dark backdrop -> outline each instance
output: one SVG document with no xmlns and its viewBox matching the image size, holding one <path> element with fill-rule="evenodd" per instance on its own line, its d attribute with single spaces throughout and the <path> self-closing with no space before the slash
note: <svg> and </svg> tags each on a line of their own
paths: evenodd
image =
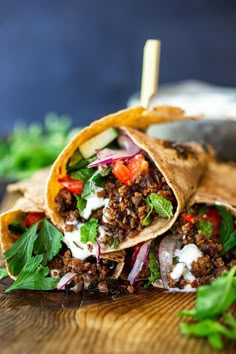
<svg viewBox="0 0 236 354">
<path fill-rule="evenodd" d="M 140 89 L 143 44 L 147 38 L 160 38 L 162 43 L 160 74 L 160 83 L 192 78 L 207 81 L 214 84 L 236 86 L 236 0 L 230 0 L 142 0 L 121 0 L 117 1 L 107 0 L 24 0 L 0 0 L 0 114 L 2 131 L 9 131 L 16 120 L 23 117 L 27 123 L 33 120 L 42 120 L 46 112 L 51 111 L 71 114 L 74 125 L 84 125 L 101 116 L 125 107 L 128 97 Z"/>
</svg>

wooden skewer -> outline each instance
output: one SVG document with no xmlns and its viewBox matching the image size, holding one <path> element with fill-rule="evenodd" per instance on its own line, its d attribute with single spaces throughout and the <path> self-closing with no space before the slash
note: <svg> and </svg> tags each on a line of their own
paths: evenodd
<svg viewBox="0 0 236 354">
<path fill-rule="evenodd" d="M 148 107 L 153 96 L 157 94 L 158 88 L 159 71 L 160 55 L 160 40 L 150 40 L 152 39 L 146 41 L 143 52 L 143 60 L 142 73 L 141 86 L 140 103 L 144 108 L 148 108 Z"/>
</svg>

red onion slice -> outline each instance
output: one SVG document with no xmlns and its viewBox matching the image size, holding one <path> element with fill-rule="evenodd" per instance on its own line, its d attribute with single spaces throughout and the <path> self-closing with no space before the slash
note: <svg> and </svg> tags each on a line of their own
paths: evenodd
<svg viewBox="0 0 236 354">
<path fill-rule="evenodd" d="M 126 158 L 130 158 L 134 156 L 141 151 L 140 150 L 140 149 L 127 135 L 121 134 L 118 139 L 118 142 L 122 149 L 118 150 L 115 150 L 107 148 L 100 150 L 97 151 L 97 159 L 88 165 L 88 168 L 90 168 L 105 164 L 110 163 L 113 161 Z"/>
<path fill-rule="evenodd" d="M 144 264 L 148 256 L 151 242 L 151 240 L 146 242 L 141 246 L 136 258 L 134 265 L 131 271 L 128 276 L 128 281 L 129 281 L 131 285 L 133 285 L 137 277 L 141 271 Z"/>
<path fill-rule="evenodd" d="M 163 287 L 167 289 L 168 288 L 168 282 L 167 273 L 171 271 L 173 263 L 173 258 L 176 247 L 177 242 L 176 241 L 176 237 L 172 235 L 166 235 L 168 236 L 164 237 L 160 243 L 159 248 L 159 259 L 161 276 Z"/>
<path fill-rule="evenodd" d="M 98 263 L 100 261 L 101 253 L 101 247 L 98 241 L 96 242 L 97 246 L 97 253 L 96 258 Z"/>
<path fill-rule="evenodd" d="M 73 279 L 77 274 L 78 273 L 73 272 L 69 272 L 65 274 L 60 280 L 57 285 L 57 290 L 61 290 L 65 288 L 66 285 L 70 284 Z"/>
</svg>

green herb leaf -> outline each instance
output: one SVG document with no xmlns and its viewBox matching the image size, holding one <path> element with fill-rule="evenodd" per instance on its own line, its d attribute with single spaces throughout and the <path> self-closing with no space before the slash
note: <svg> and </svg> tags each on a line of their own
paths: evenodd
<svg viewBox="0 0 236 354">
<path fill-rule="evenodd" d="M 160 279 L 160 272 L 159 265 L 157 260 L 156 253 L 155 241 L 152 241 L 150 246 L 149 257 L 149 267 L 151 275 L 149 281 L 144 287 L 146 288 L 151 284 L 157 280 L 159 277 Z"/>
<path fill-rule="evenodd" d="M 154 209 L 161 217 L 165 217 L 169 218 L 173 216 L 173 208 L 172 203 L 168 200 L 157 194 L 153 193 L 152 193 L 146 198 L 146 202 L 149 207 Z"/>
<path fill-rule="evenodd" d="M 220 254 L 223 255 L 226 253 L 235 246 L 236 246 L 236 231 L 232 232 L 225 243 L 224 243 L 222 251 L 221 250 Z"/>
<path fill-rule="evenodd" d="M 99 173 L 95 174 L 91 179 L 95 184 L 95 185 L 99 187 L 104 188 L 105 186 L 106 179 Z"/>
<path fill-rule="evenodd" d="M 220 240 L 223 246 L 228 239 L 232 231 L 233 227 L 233 220 L 232 213 L 228 210 L 227 210 L 222 206 L 217 206 L 217 208 L 220 214 L 223 219 L 223 221 L 224 222 L 220 223 Z"/>
<path fill-rule="evenodd" d="M 4 278 L 8 277 L 8 273 L 6 269 L 7 268 L 0 268 L 0 279 L 4 279 Z"/>
<path fill-rule="evenodd" d="M 47 277 L 50 271 L 48 267 L 44 267 L 40 264 L 43 260 L 43 255 L 38 255 L 31 258 L 24 266 L 20 272 L 16 280 L 5 292 L 9 292 L 13 290 L 19 289 L 42 290 L 50 290 L 56 287 L 58 280 L 54 278 Z"/>
<path fill-rule="evenodd" d="M 93 181 L 89 180 L 90 181 L 86 181 L 84 184 L 83 189 L 81 196 L 81 197 L 85 199 L 90 196 L 93 192 L 94 191 L 95 183 Z"/>
<path fill-rule="evenodd" d="M 94 169 L 92 168 L 83 168 L 78 170 L 77 170 L 71 173 L 70 174 L 71 177 L 78 180 L 82 180 L 86 182 L 87 181 L 92 177 L 94 173 Z"/>
<path fill-rule="evenodd" d="M 212 236 L 213 230 L 213 223 L 207 220 L 203 220 L 199 222 L 199 225 L 200 229 L 203 233 L 203 234 L 209 238 Z"/>
<path fill-rule="evenodd" d="M 32 256 L 34 243 L 36 239 L 37 235 L 38 222 L 34 224 L 34 225 L 27 229 L 13 245 L 5 252 L 4 256 L 4 260 L 9 260 L 10 258 L 9 267 L 12 269 L 13 275 L 18 275 L 20 271 L 23 267 L 29 260 Z"/>
<path fill-rule="evenodd" d="M 91 219 L 81 226 L 80 231 L 81 238 L 81 242 L 84 243 L 90 242 L 94 244 L 96 242 L 96 238 L 98 233 L 97 227 L 98 229 L 98 221 L 97 219 L 91 218 Z"/>
<path fill-rule="evenodd" d="M 109 246 L 114 249 L 116 249 L 118 247 L 119 243 L 119 239 L 116 237 L 111 237 L 109 241 Z"/>
<path fill-rule="evenodd" d="M 87 201 L 79 195 L 74 194 L 75 198 L 76 196 L 77 202 L 77 207 L 80 212 L 81 213 L 86 207 Z"/>
<path fill-rule="evenodd" d="M 62 245 L 63 234 L 53 225 L 45 218 L 42 223 L 38 235 L 38 237 L 35 242 L 34 247 L 34 253 L 37 254 L 43 254 L 44 258 L 43 261 L 43 265 L 46 265 L 48 261 L 52 260 L 53 257 L 58 254 L 59 250 L 61 249 Z"/>
<path fill-rule="evenodd" d="M 225 272 L 219 277 L 212 281 L 211 285 L 199 286 L 197 293 L 196 306 L 195 310 L 188 311 L 184 311 L 179 315 L 191 316 L 201 320 L 208 319 L 215 319 L 225 311 L 236 299 L 236 276 L 235 278 L 236 270 L 236 266 L 234 266 L 229 272 Z"/>
</svg>

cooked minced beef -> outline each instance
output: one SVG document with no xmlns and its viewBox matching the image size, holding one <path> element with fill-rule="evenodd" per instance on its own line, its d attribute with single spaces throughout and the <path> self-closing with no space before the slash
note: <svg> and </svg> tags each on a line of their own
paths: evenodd
<svg viewBox="0 0 236 354">
<path fill-rule="evenodd" d="M 66 250 L 63 254 L 56 256 L 48 265 L 50 269 L 53 277 L 54 275 L 61 277 L 69 272 L 74 272 L 78 274 L 75 277 L 69 287 L 76 292 L 80 292 L 84 288 L 91 290 L 95 290 L 97 289 L 101 292 L 107 292 L 109 289 L 109 283 L 108 279 L 111 278 L 115 270 L 117 263 L 114 261 L 106 259 L 101 259 L 97 264 L 96 257 L 89 257 L 84 260 L 80 260 L 72 257 L 70 250 Z"/>
<path fill-rule="evenodd" d="M 144 199 L 151 193 L 155 193 L 172 202 L 173 207 L 173 211 L 175 211 L 177 204 L 175 196 L 162 175 L 153 162 L 145 153 L 143 153 L 149 164 L 149 170 L 141 173 L 133 180 L 131 186 L 127 186 L 121 182 L 111 173 L 107 176 L 105 186 L 103 190 L 97 193 L 98 197 L 108 198 L 109 200 L 107 207 L 93 211 L 92 216 L 98 220 L 100 225 L 106 226 L 107 235 L 103 239 L 102 243 L 110 243 L 111 239 L 108 235 L 112 235 L 112 240 L 116 239 L 120 242 L 128 237 L 133 237 L 143 229 L 142 222 L 149 212 L 149 208 Z M 80 222 L 85 222 L 87 221 L 80 217 L 76 205 L 76 198 L 69 192 L 63 189 L 57 194 L 56 201 L 58 211 L 65 221 L 72 221 L 77 219 Z M 152 214 L 153 220 L 159 216 L 154 210 Z M 71 226 L 67 227 L 71 230 Z M 105 216 L 105 222 L 103 216 Z"/>
<path fill-rule="evenodd" d="M 192 262 L 192 267 L 191 272 L 197 279 L 191 282 L 191 287 L 198 287 L 198 286 L 210 283 L 213 279 L 221 275 L 223 271 L 228 271 L 236 262 L 236 252 L 235 248 L 223 255 L 220 254 L 223 248 L 219 239 L 219 235 L 210 237 L 205 236 L 201 230 L 199 230 L 197 219 L 193 224 L 185 221 L 182 217 L 179 217 L 172 230 L 174 234 L 181 243 L 182 247 L 188 244 L 195 244 L 200 249 L 203 254 L 203 256 Z M 170 288 L 176 287 L 182 289 L 187 284 L 182 275 L 178 282 L 172 279 L 169 272 L 168 276 Z M 202 207 L 201 205 L 197 205 L 192 208 L 190 212 L 197 216 Z"/>
</svg>

